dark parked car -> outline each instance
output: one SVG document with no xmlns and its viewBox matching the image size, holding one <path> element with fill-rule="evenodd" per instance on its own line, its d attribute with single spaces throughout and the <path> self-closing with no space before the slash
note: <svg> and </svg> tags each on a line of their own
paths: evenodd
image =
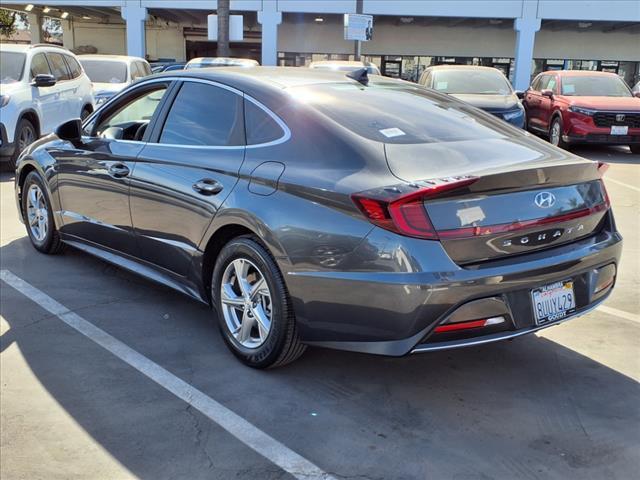
<svg viewBox="0 0 640 480">
<path fill-rule="evenodd" d="M 581 159 L 450 96 L 404 82 L 378 77 L 368 79 L 364 69 L 355 75 L 295 68 L 260 67 L 197 70 L 153 76 L 135 83 L 81 123 L 77 120 L 61 125 L 55 133 L 36 142 L 20 157 L 16 175 L 16 197 L 33 246 L 43 253 L 56 253 L 65 243 L 171 287 L 214 307 L 223 337 L 234 354 L 253 367 L 281 365 L 296 358 L 310 345 L 395 356 L 485 343 L 530 333 L 590 311 L 608 296 L 615 282 L 621 246 L 598 164 Z"/>
<path fill-rule="evenodd" d="M 640 93 L 634 95 L 624 81 L 614 73 L 586 71 L 550 71 L 539 74 L 525 93 L 524 104 L 527 111 L 528 127 L 530 131 L 547 135 L 552 144 L 565 148 L 570 144 L 583 143 L 628 145 L 633 153 L 640 154 L 640 97 Z"/>
<path fill-rule="evenodd" d="M 421 75 L 418 83 L 441 92 L 449 94 L 474 106 L 482 109 L 520 128 L 524 128 L 525 122 L 525 111 L 518 97 L 521 93 L 515 92 L 505 75 L 498 69 L 491 67 L 464 65 L 440 65 L 426 68 Z"/>
</svg>

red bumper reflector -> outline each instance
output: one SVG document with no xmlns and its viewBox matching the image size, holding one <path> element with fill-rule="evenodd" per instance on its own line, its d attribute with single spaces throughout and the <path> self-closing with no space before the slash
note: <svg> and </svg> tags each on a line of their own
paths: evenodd
<svg viewBox="0 0 640 480">
<path fill-rule="evenodd" d="M 505 322 L 505 318 L 500 316 L 501 317 L 493 317 L 486 319 L 460 322 L 449 324 L 440 325 L 434 329 L 434 333 L 440 333 L 463 330 L 482 327 L 500 324 Z"/>
</svg>

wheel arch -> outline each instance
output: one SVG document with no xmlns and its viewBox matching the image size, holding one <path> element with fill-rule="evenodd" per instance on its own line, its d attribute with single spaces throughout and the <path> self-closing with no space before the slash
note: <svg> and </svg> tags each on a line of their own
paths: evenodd
<svg viewBox="0 0 640 480">
<path fill-rule="evenodd" d="M 205 291 L 207 300 L 211 301 L 210 294 L 211 279 L 216 259 L 219 253 L 226 244 L 233 239 L 241 236 L 250 235 L 255 236 L 259 242 L 274 258 L 280 269 L 284 253 L 281 245 L 275 240 L 274 236 L 264 232 L 269 232 L 266 226 L 257 223 L 256 218 L 254 223 L 247 221 L 243 218 L 230 217 L 224 221 L 218 221 L 214 220 L 201 244 L 201 250 L 203 252 L 201 264 L 199 269 L 201 276 L 202 285 Z"/>
<path fill-rule="evenodd" d="M 22 111 L 15 126 L 23 119 L 26 119 L 30 121 L 36 130 L 36 134 L 38 138 L 40 137 L 42 132 L 40 118 L 37 112 L 34 109 L 30 108 Z M 14 135 L 17 134 L 17 127 Z"/>
</svg>

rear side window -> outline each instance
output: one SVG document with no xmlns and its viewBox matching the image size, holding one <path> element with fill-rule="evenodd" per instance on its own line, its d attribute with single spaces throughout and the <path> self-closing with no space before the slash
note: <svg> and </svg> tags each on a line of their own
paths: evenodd
<svg viewBox="0 0 640 480">
<path fill-rule="evenodd" d="M 242 97 L 237 94 L 226 89 L 207 84 L 191 82 L 185 82 L 182 86 L 173 103 L 166 120 L 158 143 L 197 146 L 231 146 L 244 145 L 244 121 L 242 113 Z"/>
<path fill-rule="evenodd" d="M 140 62 L 139 65 L 140 72 L 145 76 L 151 75 L 152 73 L 151 69 L 149 64 L 145 62 Z"/>
<path fill-rule="evenodd" d="M 57 81 L 65 80 L 69 80 L 71 77 L 69 72 L 65 63 L 62 55 L 58 53 L 47 53 L 46 55 L 50 65 L 52 73 Z"/>
<path fill-rule="evenodd" d="M 44 54 L 41 53 L 34 55 L 31 62 L 30 72 L 32 80 L 36 75 L 43 74 L 51 75 L 52 74 L 47 61 Z"/>
<path fill-rule="evenodd" d="M 82 70 L 79 64 L 76 59 L 70 56 L 66 55 L 64 57 L 67 62 L 68 67 L 70 71 L 72 79 L 73 78 L 77 78 L 82 74 Z"/>
<path fill-rule="evenodd" d="M 256 145 L 271 142 L 279 139 L 283 137 L 284 131 L 276 121 L 265 111 L 249 100 L 245 100 L 245 120 L 247 145 Z"/>
</svg>

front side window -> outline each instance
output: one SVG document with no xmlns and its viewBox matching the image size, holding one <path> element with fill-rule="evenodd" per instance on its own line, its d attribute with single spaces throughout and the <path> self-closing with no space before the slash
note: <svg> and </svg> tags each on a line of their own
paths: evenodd
<svg viewBox="0 0 640 480">
<path fill-rule="evenodd" d="M 50 65 L 52 73 L 57 81 L 68 80 L 71 78 L 70 74 L 67 68 L 66 64 L 62 55 L 58 53 L 47 53 L 46 55 Z"/>
<path fill-rule="evenodd" d="M 106 61 L 80 58 L 80 61 L 83 66 L 85 71 L 93 83 L 125 83 L 127 80 L 127 66 L 125 62 L 113 61 Z"/>
<path fill-rule="evenodd" d="M 437 70 L 433 72 L 433 88 L 439 91 L 450 94 L 482 94 L 507 95 L 511 93 L 512 89 L 506 78 L 499 71 L 495 70 L 452 69 L 450 70 Z"/>
<path fill-rule="evenodd" d="M 145 89 L 139 95 L 132 98 L 128 98 L 122 105 L 115 107 L 114 111 L 108 113 L 107 117 L 102 119 L 96 129 L 95 135 L 100 136 L 106 135 L 105 132 L 110 131 L 108 136 L 113 138 L 129 140 L 140 140 L 141 136 L 140 127 L 146 126 L 149 123 L 160 104 L 167 89 L 167 85 L 157 85 L 151 90 Z"/>
<path fill-rule="evenodd" d="M 31 79 L 34 79 L 38 75 L 42 74 L 51 75 L 51 71 L 48 63 L 46 59 L 44 54 L 40 53 L 35 55 L 34 56 L 31 61 L 31 65 L 30 70 Z"/>
<path fill-rule="evenodd" d="M 606 75 L 591 76 L 585 75 L 575 76 L 563 76 L 562 81 L 562 95 L 573 96 L 598 96 L 621 97 L 631 97 L 631 91 L 619 77 Z"/>
<path fill-rule="evenodd" d="M 1 51 L 0 54 L 0 83 L 6 84 L 20 81 L 22 77 L 26 57 L 25 53 Z"/>
<path fill-rule="evenodd" d="M 242 112 L 242 96 L 223 88 L 201 83 L 185 82 L 176 97 L 166 120 L 158 143 L 167 144 L 202 146 L 231 146 L 244 145 L 244 122 Z"/>
<path fill-rule="evenodd" d="M 557 81 L 555 76 L 550 76 L 546 88 L 550 90 L 552 90 L 552 92 L 557 93 L 557 91 L 556 87 Z"/>
</svg>

